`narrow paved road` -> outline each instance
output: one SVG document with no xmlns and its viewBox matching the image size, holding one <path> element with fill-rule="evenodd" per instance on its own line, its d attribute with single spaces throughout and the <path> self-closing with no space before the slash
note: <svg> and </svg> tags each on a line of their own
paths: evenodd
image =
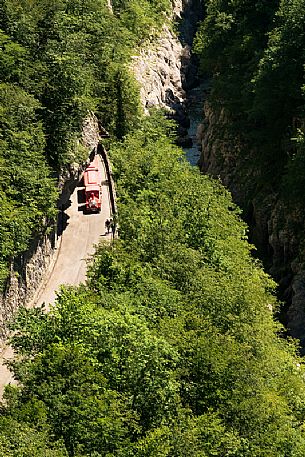
<svg viewBox="0 0 305 457">
<path fill-rule="evenodd" d="M 86 281 L 86 270 L 87 262 L 94 253 L 95 247 L 101 240 L 105 240 L 110 241 L 111 235 L 105 233 L 105 220 L 111 216 L 110 203 L 108 183 L 104 166 L 102 166 L 102 209 L 100 213 L 96 214 L 84 214 L 79 203 L 81 191 L 77 186 L 70 198 L 70 205 L 64 214 L 65 227 L 59 240 L 57 257 L 48 277 L 43 285 L 39 294 L 32 306 L 40 306 L 43 302 L 47 306 L 55 303 L 56 293 L 62 284 L 77 285 Z M 3 363 L 3 359 L 9 359 L 13 357 L 13 352 L 11 347 L 7 347 L 2 353 L 0 359 L 0 398 L 2 397 L 4 386 L 11 382 L 14 382 L 10 372 Z"/>
<path fill-rule="evenodd" d="M 84 214 L 78 204 L 78 200 L 79 188 L 76 188 L 70 199 L 71 203 L 70 207 L 65 212 L 67 226 L 63 232 L 60 244 L 58 256 L 53 270 L 44 289 L 36 301 L 37 307 L 43 303 L 53 304 L 56 297 L 56 292 L 62 284 L 78 285 L 86 280 L 86 266 L 87 262 L 94 253 L 94 246 L 98 244 L 102 239 L 110 239 L 111 234 L 105 234 L 105 220 L 110 217 L 110 207 L 109 190 L 104 168 L 103 166 L 102 187 L 102 209 L 100 213 Z"/>
</svg>

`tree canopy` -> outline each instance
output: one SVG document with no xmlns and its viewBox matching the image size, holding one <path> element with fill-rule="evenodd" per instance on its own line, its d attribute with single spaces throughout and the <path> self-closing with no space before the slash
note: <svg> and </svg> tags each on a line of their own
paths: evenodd
<svg viewBox="0 0 305 457">
<path fill-rule="evenodd" d="M 305 414 L 304 369 L 295 344 L 283 337 L 283 329 L 272 317 L 278 306 L 274 294 L 275 285 L 252 256 L 253 247 L 247 242 L 247 228 L 229 194 L 218 181 L 202 175 L 187 163 L 180 149 L 173 144 L 173 124 L 154 111 L 144 119 L 140 112 L 137 86 L 128 71 L 129 58 L 135 47 L 156 34 L 165 19 L 163 11 L 171 6 L 166 0 L 112 1 L 112 11 L 107 1 L 62 0 L 55 2 L 3 0 L 0 5 L 2 53 L 0 59 L 1 84 L 0 89 L 0 164 L 10 179 L 1 178 L 0 190 L 2 199 L 0 232 L 2 275 L 10 258 L 25 249 L 30 239 L 45 219 L 54 217 L 55 186 L 51 176 L 65 164 L 82 156 L 76 146 L 82 120 L 88 110 L 94 110 L 103 124 L 117 136 L 110 149 L 119 200 L 119 239 L 110 245 L 101 244 L 92 260 L 87 283 L 77 288 L 65 287 L 59 292 L 56 305 L 47 313 L 42 309 L 21 309 L 12 325 L 13 334 L 11 343 L 17 355 L 10 366 L 19 385 L 7 387 L 0 417 L 0 455 L 14 457 L 40 456 L 99 457 L 303 457 L 305 452 L 304 427 Z M 263 48 L 274 40 L 271 31 L 277 2 L 220 1 L 207 1 L 207 17 L 199 32 L 196 48 L 215 76 L 215 100 L 221 100 L 234 115 L 236 85 L 239 81 L 246 92 L 237 105 L 252 104 L 243 126 L 257 113 L 260 88 L 269 64 Z M 230 73 L 228 80 L 223 77 L 226 67 Z M 281 58 L 274 49 L 273 61 Z"/>
<path fill-rule="evenodd" d="M 11 420 L 47 434 L 49 448 L 63 441 L 69 456 L 220 456 L 302 456 L 305 448 L 302 430 L 304 418 L 304 384 L 303 367 L 294 344 L 279 337 L 282 328 L 273 320 L 271 309 L 277 307 L 272 291 L 275 285 L 252 257 L 246 234 L 246 227 L 228 193 L 222 186 L 191 167 L 169 139 L 170 125 L 157 113 L 152 113 L 150 117 L 142 120 L 138 130 L 126 136 L 125 140 L 112 146 L 111 153 L 118 190 L 120 239 L 111 245 L 101 244 L 93 260 L 87 285 L 62 289 L 55 307 L 47 314 L 41 309 L 21 310 L 13 327 L 12 344 L 19 357 L 10 364 L 21 387 L 7 388 L 4 415 Z"/>
<path fill-rule="evenodd" d="M 304 67 L 304 4 L 303 0 L 245 1 L 228 1 L 208 0 L 206 4 L 206 16 L 199 29 L 195 42 L 195 51 L 199 56 L 202 68 L 212 76 L 213 81 L 210 101 L 216 111 L 226 110 L 226 117 L 218 131 L 219 138 L 231 137 L 227 145 L 235 143 L 241 144 L 237 170 L 241 180 L 249 174 L 247 168 L 256 169 L 257 183 L 267 192 L 270 186 L 293 204 L 303 201 L 304 176 L 303 171 L 303 145 Z M 252 194 L 257 191 L 257 186 L 253 186 Z"/>
<path fill-rule="evenodd" d="M 0 231 L 0 288 L 4 288 L 10 261 L 27 249 L 31 240 L 56 217 L 56 178 L 62 169 L 72 163 L 82 163 L 90 153 L 80 146 L 82 123 L 88 113 L 94 111 L 102 125 L 115 136 L 121 138 L 136 126 L 141 111 L 137 86 L 128 68 L 131 55 L 143 41 L 148 40 L 158 32 L 166 19 L 165 12 L 170 8 L 167 0 L 123 2 L 114 2 L 112 12 L 106 0 L 90 1 L 69 0 L 55 1 L 29 1 L 3 0 L 0 4 L 0 158 L 1 174 L 0 191 L 2 197 Z"/>
</svg>

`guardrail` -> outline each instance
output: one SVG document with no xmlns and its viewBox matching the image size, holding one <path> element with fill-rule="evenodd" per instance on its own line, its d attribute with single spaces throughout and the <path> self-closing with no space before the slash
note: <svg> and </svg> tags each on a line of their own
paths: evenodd
<svg viewBox="0 0 305 457">
<path fill-rule="evenodd" d="M 109 159 L 108 154 L 105 148 L 102 143 L 99 143 L 97 147 L 97 153 L 100 154 L 104 162 L 105 166 L 106 173 L 109 186 L 109 191 L 111 211 L 111 215 L 114 222 L 112 228 L 113 238 L 118 238 L 118 230 L 117 217 L 118 213 L 117 208 L 117 200 L 115 186 L 112 173 L 111 163 Z"/>
</svg>

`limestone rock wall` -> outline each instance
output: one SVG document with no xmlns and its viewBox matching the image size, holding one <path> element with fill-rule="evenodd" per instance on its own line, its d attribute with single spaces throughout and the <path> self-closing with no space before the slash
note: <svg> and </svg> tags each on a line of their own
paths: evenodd
<svg viewBox="0 0 305 457">
<path fill-rule="evenodd" d="M 203 11 L 202 0 L 172 0 L 172 14 L 171 21 L 172 27 L 164 26 L 159 37 L 152 39 L 150 46 L 146 43 L 144 48 L 137 55 L 133 56 L 133 61 L 131 68 L 140 86 L 140 96 L 144 111 L 147 115 L 150 108 L 156 106 L 163 108 L 167 111 L 169 117 L 177 122 L 177 137 L 176 144 L 186 148 L 192 146 L 192 140 L 187 133 L 190 126 L 190 120 L 187 113 L 187 91 L 198 83 L 197 76 L 197 66 L 191 53 L 191 48 L 196 29 L 197 23 L 201 18 Z"/>
<path fill-rule="evenodd" d="M 11 270 L 4 295 L 0 297 L 0 345 L 4 342 L 8 333 L 7 324 L 20 306 L 29 306 L 35 299 L 35 297 L 43 283 L 46 274 L 51 267 L 56 257 L 58 242 L 56 234 L 56 227 L 49 227 L 50 233 L 44 235 L 40 240 L 34 240 L 31 247 L 24 255 L 17 258 L 11 263 Z"/>
<path fill-rule="evenodd" d="M 61 171 L 58 182 L 58 186 L 60 190 L 60 196 L 58 206 L 60 209 L 64 208 L 68 201 L 71 194 L 74 190 L 81 177 L 82 174 L 92 155 L 96 151 L 100 140 L 99 127 L 98 121 L 96 117 L 93 113 L 88 113 L 88 116 L 84 119 L 82 127 L 82 133 L 80 141 L 87 151 L 87 157 L 90 158 L 82 163 L 73 162 L 69 164 L 63 169 Z"/>
<path fill-rule="evenodd" d="M 161 34 L 159 38 L 153 40 L 150 47 L 148 46 L 141 50 L 138 55 L 133 56 L 133 60 L 132 69 L 140 86 L 140 92 L 142 104 L 146 111 L 153 106 L 158 106 L 166 109 L 179 111 L 178 106 L 184 103 L 186 94 L 184 89 L 186 85 L 186 74 L 191 65 L 191 44 L 195 30 L 195 24 L 197 19 L 197 15 L 192 15 L 192 11 L 197 9 L 199 15 L 201 8 L 201 0 L 172 0 L 172 15 L 171 22 L 183 24 L 183 29 L 178 37 L 177 33 L 173 31 L 173 27 L 164 26 Z"/>
<path fill-rule="evenodd" d="M 177 104 L 182 103 L 185 97 L 185 93 L 182 87 L 181 64 L 181 57 L 183 53 L 183 47 L 177 38 L 168 27 L 164 27 L 162 34 L 153 47 L 141 50 L 139 55 L 133 57 L 133 62 L 132 69 L 140 86 L 140 91 L 141 101 L 145 111 L 154 106 L 159 106 L 165 108 L 171 108 Z"/>
</svg>

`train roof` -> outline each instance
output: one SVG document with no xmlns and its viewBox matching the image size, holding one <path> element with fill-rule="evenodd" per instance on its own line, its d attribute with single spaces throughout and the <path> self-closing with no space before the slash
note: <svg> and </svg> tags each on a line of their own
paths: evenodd
<svg viewBox="0 0 305 457">
<path fill-rule="evenodd" d="M 95 185 L 93 184 L 91 185 L 86 186 L 85 191 L 85 192 L 89 192 L 100 191 L 100 186 L 96 184 Z"/>
<path fill-rule="evenodd" d="M 98 170 L 99 169 L 99 165 L 98 158 L 96 155 L 94 158 L 86 168 L 86 170 L 90 169 L 94 169 Z"/>
<path fill-rule="evenodd" d="M 99 177 L 98 170 L 86 170 L 85 175 L 84 173 L 84 178 L 85 186 L 92 184 L 97 184 L 98 182 Z"/>
</svg>

